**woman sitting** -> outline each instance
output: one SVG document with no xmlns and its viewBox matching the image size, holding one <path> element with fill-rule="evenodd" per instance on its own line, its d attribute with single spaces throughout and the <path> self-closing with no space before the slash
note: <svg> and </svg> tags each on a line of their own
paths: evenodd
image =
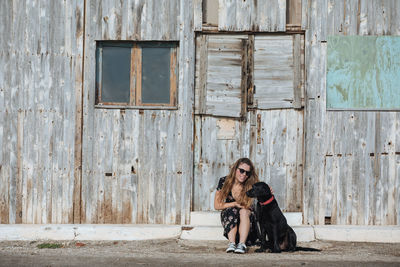
<svg viewBox="0 0 400 267">
<path fill-rule="evenodd" d="M 247 158 L 241 158 L 235 162 L 227 176 L 220 178 L 217 189 L 214 201 L 214 208 L 217 210 L 221 210 L 221 220 L 224 230 L 224 236 L 230 241 L 226 252 L 245 253 L 247 250 L 247 245 L 254 245 L 257 238 L 256 223 L 252 198 L 247 197 L 246 192 L 251 189 L 253 184 L 259 181 L 258 176 L 255 171 L 253 163 Z"/>
</svg>

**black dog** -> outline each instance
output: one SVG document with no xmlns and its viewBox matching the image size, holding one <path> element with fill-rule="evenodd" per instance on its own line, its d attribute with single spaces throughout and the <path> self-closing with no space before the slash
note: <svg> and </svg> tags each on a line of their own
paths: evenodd
<svg viewBox="0 0 400 267">
<path fill-rule="evenodd" d="M 265 182 L 258 182 L 253 185 L 252 189 L 246 192 L 247 196 L 258 199 L 256 211 L 256 215 L 261 231 L 260 235 L 261 247 L 255 251 L 258 252 L 263 252 L 269 249 L 274 253 L 279 253 L 282 251 L 289 251 L 291 252 L 300 250 L 305 251 L 321 251 L 317 249 L 311 248 L 296 247 L 297 237 L 294 231 L 287 223 L 286 219 L 278 205 L 276 200 L 271 192 L 270 188 Z M 266 234 L 268 237 L 268 245 L 266 241 Z"/>
</svg>

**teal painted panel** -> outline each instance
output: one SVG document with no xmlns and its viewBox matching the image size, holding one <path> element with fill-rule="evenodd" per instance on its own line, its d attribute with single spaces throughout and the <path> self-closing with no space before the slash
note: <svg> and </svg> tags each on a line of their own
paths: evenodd
<svg viewBox="0 0 400 267">
<path fill-rule="evenodd" d="M 400 37 L 388 36 L 328 36 L 327 63 L 327 109 L 345 109 L 368 110 L 395 110 L 400 109 Z"/>
</svg>

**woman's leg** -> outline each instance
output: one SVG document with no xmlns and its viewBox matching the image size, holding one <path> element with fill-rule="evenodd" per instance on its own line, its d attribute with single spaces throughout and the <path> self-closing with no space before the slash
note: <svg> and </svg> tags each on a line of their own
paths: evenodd
<svg viewBox="0 0 400 267">
<path fill-rule="evenodd" d="M 239 208 L 234 207 L 232 208 L 228 208 L 222 211 L 221 214 L 221 223 L 224 229 L 224 235 L 230 242 L 235 244 L 236 242 L 236 236 L 238 231 L 239 213 Z"/>
<path fill-rule="evenodd" d="M 237 226 L 234 227 L 230 230 L 228 234 L 228 238 L 229 242 L 233 243 L 237 243 L 236 242 Z"/>
<path fill-rule="evenodd" d="M 250 230 L 250 214 L 251 214 L 250 210 L 246 209 L 240 209 L 240 213 L 239 211 L 240 216 L 239 233 L 240 237 L 239 242 L 245 244 L 246 241 Z M 228 235 L 229 236 L 230 232 Z"/>
</svg>

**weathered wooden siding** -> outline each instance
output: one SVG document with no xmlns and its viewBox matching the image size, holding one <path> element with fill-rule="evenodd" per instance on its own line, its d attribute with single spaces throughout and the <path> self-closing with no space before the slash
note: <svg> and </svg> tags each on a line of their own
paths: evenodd
<svg viewBox="0 0 400 267">
<path fill-rule="evenodd" d="M 248 112 L 246 120 L 195 115 L 195 147 L 194 160 L 195 164 L 193 200 L 193 210 L 198 211 L 213 210 L 214 198 L 219 178 L 228 174 L 230 165 L 234 163 L 239 157 L 248 157 L 254 162 L 261 181 L 267 182 L 273 187 L 281 208 L 287 211 L 301 211 L 301 206 L 303 150 L 303 112 L 292 109 L 282 110 L 256 110 Z"/>
<path fill-rule="evenodd" d="M 204 211 L 213 210 L 214 204 L 214 198 L 219 178 L 228 174 L 230 165 L 234 163 L 239 157 L 249 157 L 249 125 L 245 121 L 231 118 L 220 118 L 209 116 L 205 116 L 195 115 L 195 132 L 194 171 L 193 211 Z"/>
<path fill-rule="evenodd" d="M 303 110 L 287 109 L 277 110 L 258 110 L 254 116 L 255 121 L 252 126 L 251 143 L 250 147 L 255 149 L 251 153 L 251 157 L 259 172 L 260 179 L 268 183 L 274 189 L 275 195 L 281 208 L 286 211 L 291 211 L 302 212 L 302 190 L 303 168 L 303 140 L 304 136 L 303 127 Z"/>
<path fill-rule="evenodd" d="M 278 0 L 260 1 L 252 0 L 248 1 L 242 0 L 219 0 L 218 29 L 220 31 L 267 31 L 269 32 L 286 31 L 286 0 Z"/>
<path fill-rule="evenodd" d="M 152 1 L 138 0 L 28 1 L 0 1 L 0 132 L 0 223 L 188 223 L 192 203 L 193 210 L 211 210 L 218 177 L 226 175 L 230 164 L 240 156 L 248 156 L 256 163 L 262 179 L 272 184 L 282 207 L 289 211 L 303 210 L 305 224 L 323 224 L 327 216 L 335 224 L 400 224 L 400 115 L 396 112 L 326 111 L 326 74 L 327 40 L 329 35 L 387 35 L 400 36 L 400 3 L 395 0 L 346 0 L 302 0 L 302 28 L 305 32 L 306 109 L 252 110 L 241 119 L 193 115 L 194 81 L 194 30 L 201 31 L 201 0 Z M 179 40 L 179 80 L 177 109 L 160 110 L 110 109 L 95 108 L 95 40 Z M 220 0 L 218 30 L 225 33 L 242 31 L 267 32 L 286 31 L 286 0 L 258 1 Z M 305 157 L 304 175 L 302 180 L 302 157 L 304 153 Z M 195 158 L 195 173 L 193 173 L 193 154 Z M 305 146 L 303 151 L 303 130 Z"/>
<path fill-rule="evenodd" d="M 193 6 L 194 10 L 193 17 L 194 30 L 197 31 L 201 31 L 202 29 L 203 18 L 202 3 L 203 0 L 193 0 Z"/>
<path fill-rule="evenodd" d="M 293 107 L 294 93 L 294 75 L 293 36 L 288 35 L 282 36 L 279 35 L 275 36 L 256 36 L 254 42 L 254 85 L 256 89 L 254 97 L 255 106 L 262 109 L 281 108 L 286 108 Z"/>
<path fill-rule="evenodd" d="M 301 107 L 301 99 L 304 95 L 303 89 L 304 79 L 304 60 L 303 39 L 301 35 L 263 34 L 198 34 L 196 41 L 195 104 L 195 139 L 193 209 L 197 211 L 202 210 L 212 210 L 216 186 L 220 177 L 228 174 L 230 166 L 240 157 L 249 157 L 256 165 L 261 180 L 268 182 L 273 186 L 281 207 L 287 211 L 300 211 L 302 206 L 303 138 L 303 110 L 294 110 L 293 107 Z M 255 96 L 242 92 L 246 90 L 251 91 L 252 83 L 257 86 Z M 249 108 L 242 103 L 250 99 Z M 295 102 L 294 95 L 298 96 Z"/>
<path fill-rule="evenodd" d="M 242 62 L 246 48 L 243 41 L 247 39 L 247 35 L 221 35 L 201 35 L 197 37 L 198 51 L 196 58 L 197 69 L 196 74 L 196 85 L 195 89 L 196 97 L 196 113 L 208 114 L 217 116 L 240 117 L 242 109 L 241 105 L 242 91 L 241 84 L 242 86 Z"/>
<path fill-rule="evenodd" d="M 94 0 L 87 0 L 87 19 L 86 26 L 90 26 L 88 33 L 90 37 L 95 38 L 94 40 L 179 40 L 179 36 L 180 22 L 179 18 L 181 9 L 179 0 L 167 1 L 160 2 L 153 0 L 149 1 L 145 0 L 131 0 L 127 1 L 111 0 L 104 1 Z M 191 9 L 189 14 L 185 14 L 188 18 L 193 12 Z"/>
<path fill-rule="evenodd" d="M 73 205 L 75 156 L 74 151 L 75 137 L 76 93 L 81 87 L 83 20 L 83 1 L 1 1 L 0 6 L 0 87 L 0 160 L 0 223 L 71 223 L 73 219 Z"/>
<path fill-rule="evenodd" d="M 192 2 L 183 0 L 165 1 L 161 4 L 156 1 L 117 1 L 94 1 L 87 1 L 86 17 L 85 64 L 83 151 L 82 199 L 82 223 L 188 223 L 190 210 L 192 183 L 192 160 L 193 120 L 192 116 L 194 77 L 194 48 L 193 7 Z M 169 110 L 107 109 L 94 107 L 95 91 L 95 40 L 179 40 L 179 69 L 178 108 Z"/>
<path fill-rule="evenodd" d="M 283 35 L 271 35 L 258 34 L 254 35 L 232 34 L 199 34 L 196 39 L 197 48 L 196 57 L 195 90 L 195 114 L 207 114 L 216 116 L 239 117 L 245 112 L 246 106 L 242 105 L 242 99 L 247 95 L 246 91 L 254 84 L 254 94 L 249 96 L 252 100 L 250 106 L 260 109 L 287 108 L 301 108 L 304 97 L 304 38 L 301 34 Z"/>
<path fill-rule="evenodd" d="M 307 5 L 308 21 L 306 35 L 306 59 L 307 93 L 305 138 L 306 160 L 304 182 L 304 223 L 323 224 L 326 217 L 330 217 L 333 224 L 373 224 L 384 225 L 400 223 L 400 163 L 399 158 L 400 150 L 400 117 L 398 112 L 382 112 L 326 111 L 326 52 L 328 35 L 391 35 L 398 36 L 400 32 L 400 3 L 396 1 L 369 1 L 365 0 L 353 1 L 309 1 Z"/>
</svg>

